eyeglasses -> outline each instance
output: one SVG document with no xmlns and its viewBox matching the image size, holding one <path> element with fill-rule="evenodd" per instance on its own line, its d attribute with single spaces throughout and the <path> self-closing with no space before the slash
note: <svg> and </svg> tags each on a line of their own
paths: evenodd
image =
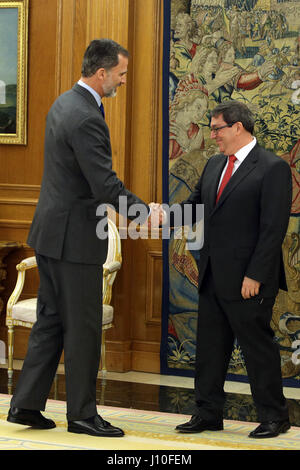
<svg viewBox="0 0 300 470">
<path fill-rule="evenodd" d="M 217 134 L 221 129 L 229 127 L 231 127 L 236 123 L 229 123 L 231 124 L 227 124 L 219 127 L 214 127 L 210 129 L 212 133 L 213 133 L 213 132 Z"/>
</svg>

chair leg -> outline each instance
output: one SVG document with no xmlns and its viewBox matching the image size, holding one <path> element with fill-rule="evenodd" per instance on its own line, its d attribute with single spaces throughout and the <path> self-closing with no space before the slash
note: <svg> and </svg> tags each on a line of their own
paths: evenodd
<svg viewBox="0 0 300 470">
<path fill-rule="evenodd" d="M 58 394 L 58 375 L 56 372 L 54 379 L 54 399 L 57 400 Z"/>
<path fill-rule="evenodd" d="M 12 326 L 8 326 L 8 390 L 10 394 L 12 390 L 13 374 L 13 363 L 14 343 L 14 327 Z"/>
<path fill-rule="evenodd" d="M 101 369 L 102 373 L 105 373 L 106 371 L 106 355 L 105 338 L 105 330 L 102 330 L 102 335 L 101 352 Z"/>
</svg>

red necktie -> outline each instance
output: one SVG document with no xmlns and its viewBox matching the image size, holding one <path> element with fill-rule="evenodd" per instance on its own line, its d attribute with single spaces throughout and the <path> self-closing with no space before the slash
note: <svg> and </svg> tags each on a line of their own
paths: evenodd
<svg viewBox="0 0 300 470">
<path fill-rule="evenodd" d="M 232 174 L 233 169 L 235 160 L 238 159 L 234 156 L 236 155 L 230 155 L 228 165 L 224 175 L 221 183 L 219 189 L 217 196 L 216 203 L 217 203 L 222 193 L 230 178 Z"/>
</svg>

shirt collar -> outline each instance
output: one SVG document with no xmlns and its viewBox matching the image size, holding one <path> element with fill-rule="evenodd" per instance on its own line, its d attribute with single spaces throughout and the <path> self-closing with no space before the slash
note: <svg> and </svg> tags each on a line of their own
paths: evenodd
<svg viewBox="0 0 300 470">
<path fill-rule="evenodd" d="M 101 98 L 99 94 L 91 87 L 81 80 L 80 80 L 76 83 L 81 86 L 87 89 L 94 97 L 99 107 L 100 107 L 101 103 Z"/>
<path fill-rule="evenodd" d="M 236 158 L 238 159 L 240 163 L 243 161 L 254 147 L 255 146 L 257 141 L 255 137 L 253 137 L 253 139 L 251 142 L 240 149 L 235 153 Z"/>
</svg>

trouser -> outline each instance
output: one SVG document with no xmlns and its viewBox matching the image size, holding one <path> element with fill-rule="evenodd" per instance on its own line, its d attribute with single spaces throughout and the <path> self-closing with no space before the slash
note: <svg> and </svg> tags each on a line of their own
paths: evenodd
<svg viewBox="0 0 300 470">
<path fill-rule="evenodd" d="M 275 298 L 262 299 L 258 296 L 246 300 L 228 301 L 217 297 L 215 292 L 212 274 L 209 266 L 199 294 L 199 313 L 198 318 L 195 375 L 195 389 L 196 411 L 203 419 L 214 420 L 222 419 L 225 400 L 224 385 L 235 338 L 237 339 L 243 353 L 249 381 L 254 402 L 256 406 L 259 422 L 284 420 L 288 418 L 288 411 L 286 401 L 283 394 L 280 357 L 278 346 L 273 340 L 274 333 L 270 325 Z"/>
<path fill-rule="evenodd" d="M 101 352 L 102 294 L 102 266 L 71 263 L 42 256 L 36 255 L 40 279 L 37 306 L 37 320 L 33 326 L 29 339 L 27 353 L 14 395 L 10 406 L 35 410 L 44 410 L 53 380 L 57 370 L 62 351 L 64 351 L 67 411 L 67 420 L 80 420 L 89 418 L 97 414 L 96 403 L 96 382 Z"/>
</svg>

